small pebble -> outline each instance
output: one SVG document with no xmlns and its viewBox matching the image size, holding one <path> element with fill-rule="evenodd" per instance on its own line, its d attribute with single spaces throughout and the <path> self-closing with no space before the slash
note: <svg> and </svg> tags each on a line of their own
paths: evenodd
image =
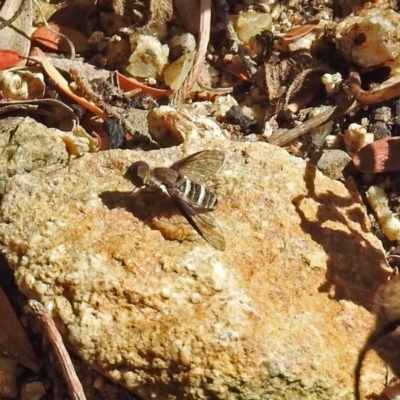
<svg viewBox="0 0 400 400">
<path fill-rule="evenodd" d="M 346 166 L 351 160 L 351 158 L 345 151 L 338 149 L 332 149 L 330 150 L 324 150 L 322 155 L 316 163 L 319 170 L 325 175 L 332 179 L 338 180 L 343 178 L 343 170 Z"/>
<path fill-rule="evenodd" d="M 238 106 L 232 106 L 231 108 L 225 116 L 225 122 L 235 125 L 239 125 L 242 133 L 245 135 L 252 133 L 254 133 L 257 128 L 258 124 L 256 120 L 250 118 L 243 113 L 242 109 Z"/>
</svg>

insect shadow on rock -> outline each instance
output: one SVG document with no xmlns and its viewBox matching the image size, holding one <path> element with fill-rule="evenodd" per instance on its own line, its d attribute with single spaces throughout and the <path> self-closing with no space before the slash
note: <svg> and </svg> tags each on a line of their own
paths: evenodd
<svg viewBox="0 0 400 400">
<path fill-rule="evenodd" d="M 359 353 L 354 374 L 355 378 L 354 385 L 355 400 L 359 400 L 363 397 L 360 392 L 361 375 L 364 360 L 369 350 L 374 350 L 377 354 L 391 370 L 396 377 L 400 376 L 400 354 L 399 350 L 400 346 L 400 304 L 399 300 L 400 288 L 400 276 L 395 269 L 388 282 L 381 287 L 378 292 L 375 299 L 375 312 L 376 316 L 375 327 L 369 335 L 363 347 Z M 383 397 L 393 399 L 398 397 L 400 393 L 400 389 L 398 383 L 392 385 L 387 382 L 386 387 L 379 397 Z M 370 398 L 369 395 L 364 398 Z"/>
<path fill-rule="evenodd" d="M 169 199 L 190 224 L 210 245 L 219 250 L 223 251 L 226 247 L 224 237 L 221 229 L 215 219 L 210 213 L 217 207 L 217 197 L 211 190 L 195 181 L 209 177 L 218 171 L 221 167 L 224 161 L 224 153 L 218 150 L 204 150 L 191 155 L 180 160 L 170 166 L 169 168 L 159 167 L 152 169 L 145 161 L 139 161 L 132 164 L 125 175 L 137 188 L 142 188 L 147 191 L 161 193 L 164 197 Z"/>
</svg>

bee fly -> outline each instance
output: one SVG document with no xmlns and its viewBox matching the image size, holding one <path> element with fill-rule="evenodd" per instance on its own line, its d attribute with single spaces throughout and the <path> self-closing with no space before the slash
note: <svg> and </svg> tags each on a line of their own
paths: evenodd
<svg viewBox="0 0 400 400">
<path fill-rule="evenodd" d="M 191 155 L 178 161 L 167 168 L 158 167 L 151 169 L 147 163 L 143 161 L 139 161 L 132 164 L 127 171 L 126 176 L 136 187 L 147 187 L 161 192 L 167 197 L 171 199 L 182 214 L 196 231 L 211 245 L 218 250 L 225 250 L 225 241 L 221 230 L 214 218 L 206 212 L 216 209 L 217 203 L 217 198 L 215 194 L 207 188 L 193 181 L 201 178 L 205 178 L 217 172 L 223 164 L 224 158 L 224 153 L 217 150 L 204 150 Z"/>
</svg>

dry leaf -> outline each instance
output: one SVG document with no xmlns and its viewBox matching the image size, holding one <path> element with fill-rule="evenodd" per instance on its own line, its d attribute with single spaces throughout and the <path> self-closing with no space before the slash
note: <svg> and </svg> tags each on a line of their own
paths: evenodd
<svg viewBox="0 0 400 400">
<path fill-rule="evenodd" d="M 36 53 L 37 53 L 44 68 L 46 72 L 53 80 L 64 93 L 72 99 L 82 106 L 86 108 L 104 120 L 109 116 L 98 107 L 84 98 L 79 96 L 72 92 L 67 81 L 66 80 L 51 63 L 46 57 L 44 53 L 39 49 L 35 48 Z"/>
<path fill-rule="evenodd" d="M 47 26 L 43 26 L 34 31 L 31 37 L 32 41 L 55 51 L 68 52 L 70 51 L 70 46 L 64 35 L 72 42 L 75 48 L 76 52 L 81 53 L 89 50 L 88 40 L 87 37 L 77 30 L 65 26 L 54 24 L 50 24 Z M 56 34 L 61 33 L 62 35 Z"/>
<path fill-rule="evenodd" d="M 118 72 L 117 71 L 118 82 L 120 86 L 124 91 L 129 92 L 135 89 L 141 89 L 145 93 L 151 96 L 155 99 L 158 99 L 168 97 L 174 92 L 173 90 L 159 89 L 150 87 L 143 84 L 133 78 L 128 78 Z"/>
<path fill-rule="evenodd" d="M 14 66 L 18 63 L 24 59 L 16 52 L 11 50 L 0 50 L 0 70 L 4 70 L 10 68 Z"/>
<path fill-rule="evenodd" d="M 76 115 L 73 110 L 64 103 L 58 100 L 49 98 L 44 99 L 28 100 L 4 100 L 0 102 L 0 116 L 11 114 L 23 111 L 25 115 L 44 117 L 46 125 L 56 127 L 61 130 L 66 131 L 73 130 L 79 123 L 78 117 Z"/>
<path fill-rule="evenodd" d="M 48 20 L 48 24 L 55 24 L 69 27 L 77 30 L 83 32 L 87 29 L 87 26 L 94 17 L 97 18 L 98 13 L 98 9 L 93 5 L 81 3 L 66 5 L 60 8 L 53 13 Z"/>
<path fill-rule="evenodd" d="M 0 74 L 0 90 L 3 97 L 8 99 L 19 100 L 41 99 L 44 95 L 45 91 L 44 77 L 42 73 L 23 68 L 24 69 L 17 69 L 1 71 Z"/>
<path fill-rule="evenodd" d="M 72 132 L 62 132 L 61 137 L 64 142 L 66 146 L 67 151 L 69 155 L 80 156 L 87 152 L 97 152 L 100 148 L 101 143 L 95 138 L 91 136 L 86 132 L 82 126 L 78 125 Z"/>
<path fill-rule="evenodd" d="M 367 173 L 377 173 L 395 171 L 400 170 L 400 137 L 391 137 L 387 138 L 381 139 L 363 147 L 353 158 L 353 162 L 356 168 L 362 172 Z"/>
<path fill-rule="evenodd" d="M 195 0 L 175 0 L 174 4 L 178 12 L 179 18 L 182 24 L 187 31 L 193 34 L 198 34 L 199 30 L 200 20 L 200 12 L 199 1 Z"/>
<path fill-rule="evenodd" d="M 311 54 L 301 51 L 288 54 L 273 55 L 265 65 L 265 77 L 269 100 L 273 103 L 284 97 L 284 103 L 286 108 L 290 101 L 296 98 L 295 108 L 291 112 L 296 112 L 310 101 L 318 92 L 322 88 L 321 77 L 323 74 L 329 71 L 329 69 L 314 59 Z"/>
</svg>

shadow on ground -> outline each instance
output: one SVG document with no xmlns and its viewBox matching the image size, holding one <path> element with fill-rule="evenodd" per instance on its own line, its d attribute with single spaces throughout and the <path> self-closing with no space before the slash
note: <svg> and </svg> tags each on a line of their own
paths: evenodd
<svg viewBox="0 0 400 400">
<path fill-rule="evenodd" d="M 388 271 L 382 268 L 385 262 L 384 254 L 381 250 L 374 247 L 356 230 L 349 227 L 343 212 L 343 207 L 351 207 L 357 200 L 357 195 L 350 197 L 343 198 L 331 192 L 317 194 L 315 188 L 316 166 L 308 164 L 304 177 L 308 191 L 307 195 L 299 196 L 292 201 L 301 220 L 301 228 L 310 235 L 314 241 L 322 246 L 329 258 L 326 276 L 326 282 L 318 289 L 322 292 L 330 293 L 331 297 L 337 300 L 344 299 L 364 307 L 370 311 L 374 310 L 373 298 L 380 285 L 386 282 L 389 276 Z M 368 232 L 368 222 L 365 215 L 358 209 L 348 210 L 347 218 L 359 225 L 361 231 Z M 310 221 L 305 214 L 306 206 L 305 201 L 310 198 L 319 203 L 316 219 Z M 333 229 L 329 223 L 333 221 L 348 227 L 348 231 Z"/>
</svg>

